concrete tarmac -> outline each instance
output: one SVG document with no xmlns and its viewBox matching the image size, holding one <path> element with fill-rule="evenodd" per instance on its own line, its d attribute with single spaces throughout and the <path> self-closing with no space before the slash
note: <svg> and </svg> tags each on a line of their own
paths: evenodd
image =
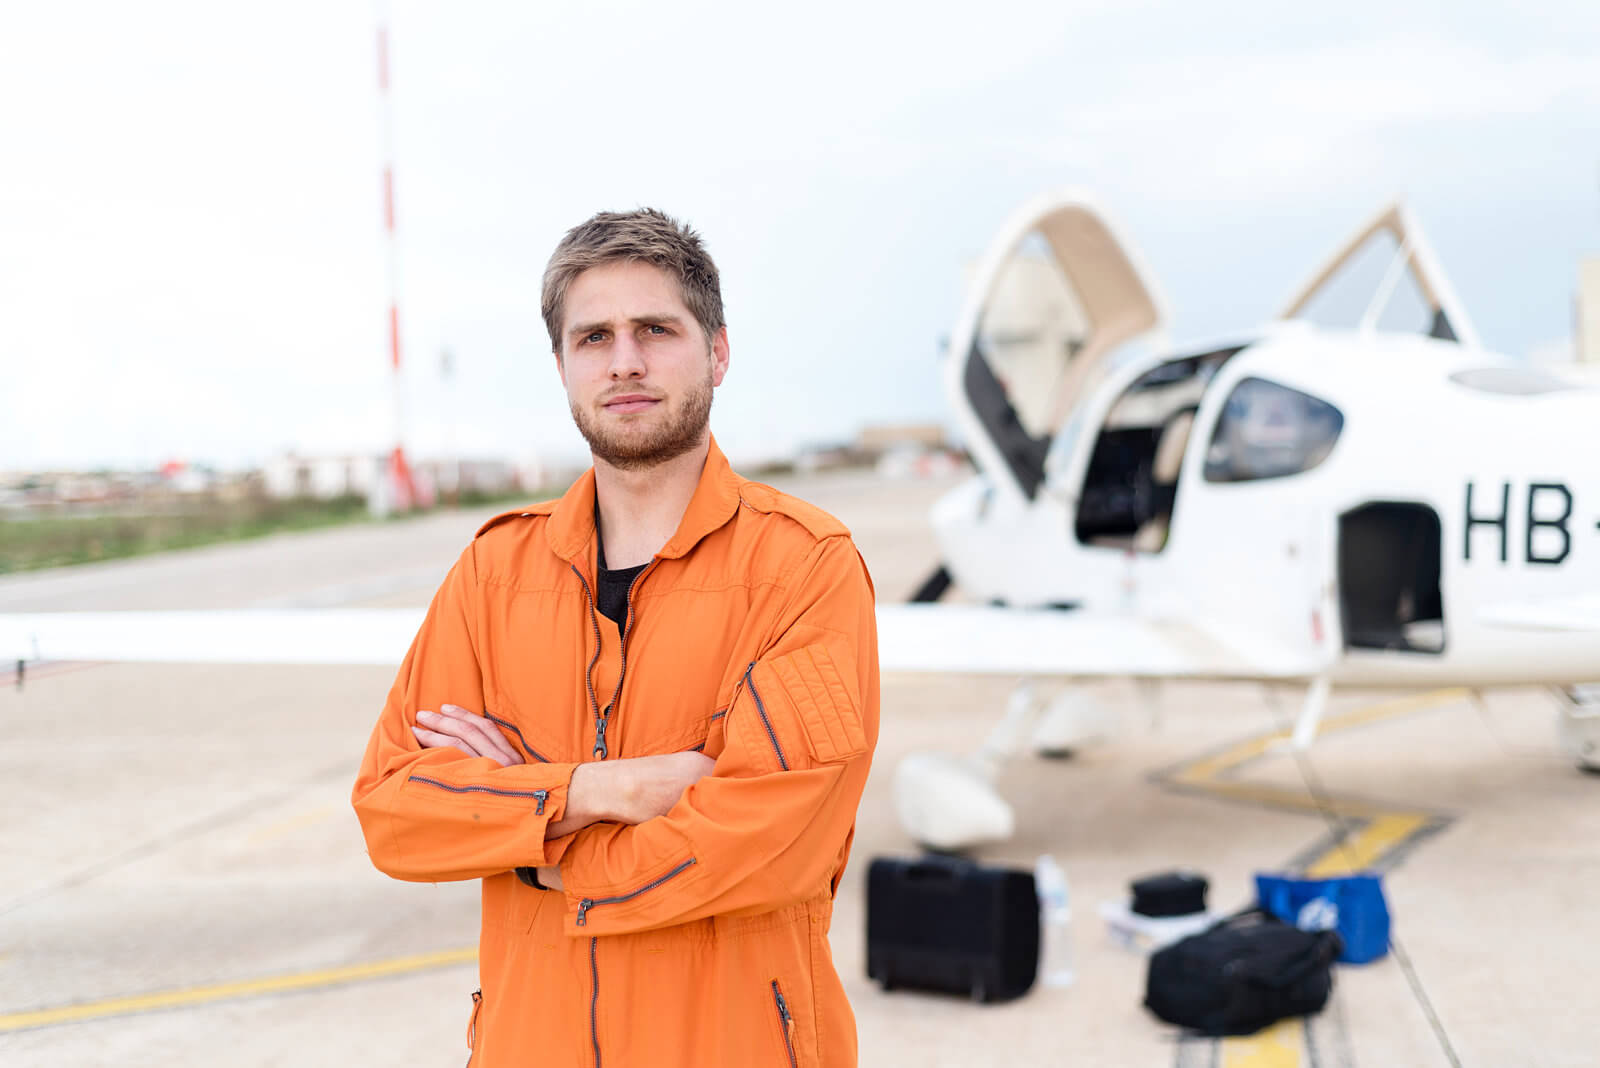
<svg viewBox="0 0 1600 1068">
<path fill-rule="evenodd" d="M 885 676 L 881 737 L 831 940 L 858 1018 L 862 1065 L 1105 1065 L 1172 1066 L 1589 1065 L 1600 1061 L 1590 977 L 1600 921 L 1588 908 L 1600 878 L 1600 779 L 1579 774 L 1554 745 L 1554 710 L 1537 691 L 1493 691 L 1480 708 L 1463 693 L 1335 695 L 1325 735 L 1302 766 L 1276 744 L 1298 695 L 1244 684 L 1164 684 L 1152 697 L 1119 680 L 1082 686 L 1118 715 L 1113 737 L 1066 762 L 1020 757 L 1006 772 L 1005 790 L 1018 812 L 1018 835 L 980 859 L 1029 867 L 1040 852 L 1055 854 L 1072 880 L 1075 983 L 997 1006 L 878 988 L 865 975 L 865 871 L 872 856 L 915 854 L 892 814 L 890 787 L 895 762 L 913 748 L 965 752 L 978 744 L 1005 702 L 1008 681 L 957 676 Z M 351 779 L 392 674 L 388 669 L 59 664 L 0 687 L 0 872 L 0 1065 L 13 1066 L 460 1065 L 475 973 L 476 884 L 399 884 L 370 868 L 348 800 Z M 1218 910 L 1248 903 L 1253 872 L 1295 866 L 1329 871 L 1354 862 L 1383 868 L 1400 952 L 1368 966 L 1339 968 L 1329 1009 L 1243 1040 L 1186 1040 L 1141 1008 L 1145 960 L 1112 944 L 1096 912 L 1101 902 L 1124 898 L 1130 878 L 1181 865 L 1207 874 Z M 0 611 L 141 608 L 362 607 L 423 604 L 484 516 L 462 512 L 269 539 L 0 580 Z M 785 483 L 850 524 L 884 600 L 903 599 L 936 561 L 925 512 L 944 485 L 841 473 Z"/>
</svg>

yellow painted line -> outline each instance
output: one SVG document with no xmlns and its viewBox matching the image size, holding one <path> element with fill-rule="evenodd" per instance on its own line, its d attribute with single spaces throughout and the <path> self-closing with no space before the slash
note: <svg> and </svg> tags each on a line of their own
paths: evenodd
<svg viewBox="0 0 1600 1068">
<path fill-rule="evenodd" d="M 1319 727 L 1316 738 L 1411 712 L 1433 707 L 1470 696 L 1470 690 L 1458 687 L 1442 689 L 1385 701 L 1324 718 Z M 1244 741 L 1224 752 L 1200 759 L 1185 766 L 1179 776 L 1185 779 L 1211 780 L 1269 752 L 1289 741 L 1293 730 L 1286 729 L 1272 732 Z"/>
<path fill-rule="evenodd" d="M 372 963 L 324 969 L 266 978 L 117 998 L 61 1007 L 0 1015 L 0 1033 L 71 1023 L 78 1023 L 114 1016 L 191 1007 L 223 1000 L 271 994 L 300 992 L 469 963 L 477 959 L 477 948 L 465 948 L 390 959 Z"/>
<path fill-rule="evenodd" d="M 1363 828 L 1341 843 L 1336 844 L 1306 869 L 1305 875 L 1310 878 L 1322 878 L 1355 873 L 1369 869 L 1377 859 L 1401 843 L 1407 840 L 1431 822 L 1430 816 L 1413 812 L 1396 811 L 1374 818 Z"/>
<path fill-rule="evenodd" d="M 328 804 L 312 810 L 295 815 L 256 831 L 247 841 L 246 845 L 257 845 L 324 821 L 341 809 L 342 805 Z"/>
<path fill-rule="evenodd" d="M 1321 810 L 1315 798 L 1302 790 L 1267 785 L 1225 781 L 1201 781 L 1182 775 L 1169 778 L 1165 781 L 1171 785 L 1189 787 L 1217 798 L 1247 802 L 1317 815 Z M 1336 814 L 1350 820 L 1366 820 L 1395 812 L 1393 806 L 1350 799 L 1329 799 L 1328 808 Z"/>
<path fill-rule="evenodd" d="M 1288 744 L 1292 731 L 1279 729 L 1242 742 L 1225 751 L 1195 760 L 1165 777 L 1168 784 L 1195 789 L 1214 797 L 1315 814 L 1321 809 L 1316 799 L 1304 790 L 1241 782 L 1225 778 L 1246 764 Z M 1430 815 L 1369 802 L 1334 798 L 1326 806 L 1343 819 L 1365 821 L 1365 825 L 1341 842 L 1335 843 L 1305 870 L 1307 877 L 1319 878 L 1367 869 L 1379 858 L 1433 821 Z M 1286 1019 L 1252 1036 L 1222 1038 L 1219 1042 L 1219 1068 L 1300 1068 L 1307 1035 L 1302 1018 Z M 1319 727 L 1318 737 L 1470 697 L 1466 688 L 1448 688 L 1381 702 L 1325 718 Z"/>
<path fill-rule="evenodd" d="M 1304 1042 L 1304 1027 L 1302 1018 L 1295 1017 L 1283 1020 L 1251 1036 L 1229 1038 L 1223 1042 L 1219 1068 L 1296 1068 L 1300 1063 L 1300 1057 Z"/>
<path fill-rule="evenodd" d="M 1291 731 L 1279 730 L 1246 740 L 1221 753 L 1201 758 L 1184 766 L 1164 777 L 1168 783 L 1197 789 L 1222 798 L 1257 803 L 1298 811 L 1319 812 L 1320 808 L 1315 799 L 1302 790 L 1232 781 L 1224 777 L 1249 762 L 1267 754 L 1288 743 Z M 1326 718 L 1319 729 L 1318 737 L 1467 697 L 1471 692 L 1464 688 L 1447 688 L 1381 702 Z M 1334 798 L 1328 803 L 1332 811 L 1346 819 L 1373 820 L 1396 813 L 1392 806 L 1356 800 Z"/>
</svg>

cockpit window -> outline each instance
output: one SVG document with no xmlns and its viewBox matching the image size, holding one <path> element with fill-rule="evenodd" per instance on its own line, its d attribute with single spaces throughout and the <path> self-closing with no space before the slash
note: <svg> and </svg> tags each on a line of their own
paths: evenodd
<svg viewBox="0 0 1600 1068">
<path fill-rule="evenodd" d="M 1339 438 L 1344 420 L 1341 412 L 1327 402 L 1264 379 L 1247 378 L 1239 382 L 1226 401 L 1205 457 L 1204 478 L 1209 482 L 1237 482 L 1290 476 L 1310 470 L 1324 461 Z"/>
</svg>

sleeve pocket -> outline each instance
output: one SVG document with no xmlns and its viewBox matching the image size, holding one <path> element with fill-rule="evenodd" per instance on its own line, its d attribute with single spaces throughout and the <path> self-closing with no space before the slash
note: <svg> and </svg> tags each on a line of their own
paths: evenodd
<svg viewBox="0 0 1600 1068">
<path fill-rule="evenodd" d="M 806 747 L 814 762 L 823 764 L 847 761 L 866 752 L 868 745 L 854 690 L 854 672 L 844 672 L 825 646 L 812 645 L 772 659 L 765 665 L 779 685 L 803 735 Z"/>
</svg>

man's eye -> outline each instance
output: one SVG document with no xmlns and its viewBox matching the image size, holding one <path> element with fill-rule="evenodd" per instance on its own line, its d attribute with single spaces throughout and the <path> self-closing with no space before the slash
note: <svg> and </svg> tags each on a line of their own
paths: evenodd
<svg viewBox="0 0 1600 1068">
<path fill-rule="evenodd" d="M 603 332 L 596 331 L 588 335 L 584 339 L 584 343 L 597 343 L 604 340 L 605 336 Z"/>
<path fill-rule="evenodd" d="M 664 335 L 668 332 L 666 328 L 658 324 L 652 324 L 646 328 L 650 332 L 657 335 Z"/>
</svg>

